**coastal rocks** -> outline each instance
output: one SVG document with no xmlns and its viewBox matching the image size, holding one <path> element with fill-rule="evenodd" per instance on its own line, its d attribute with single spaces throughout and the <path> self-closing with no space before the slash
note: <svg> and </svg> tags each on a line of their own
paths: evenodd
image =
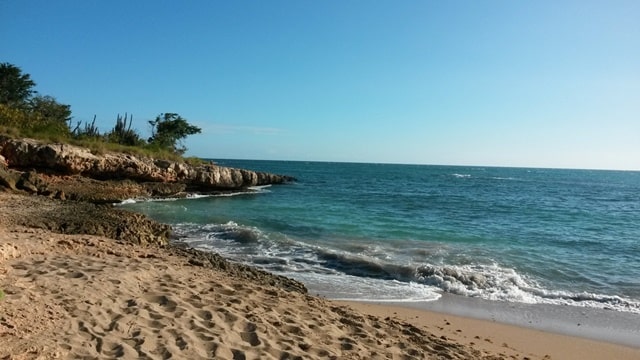
<svg viewBox="0 0 640 360">
<path fill-rule="evenodd" d="M 20 168 L 33 168 L 47 170 L 66 175 L 82 175 L 98 179 L 121 179 L 126 178 L 144 181 L 172 181 L 170 174 L 165 174 L 149 160 L 145 161 L 128 154 L 117 153 L 101 155 L 95 155 L 89 149 L 67 144 L 43 144 L 36 140 L 30 139 L 9 139 L 4 141 L 1 152 L 10 166 Z"/>
<path fill-rule="evenodd" d="M 46 182 L 41 179 L 35 171 L 23 172 L 16 184 L 17 188 L 21 189 L 33 194 L 44 193 L 48 191 Z"/>
<path fill-rule="evenodd" d="M 232 168 L 222 167 L 214 165 L 204 165 L 190 170 L 190 177 L 184 180 L 189 185 L 207 189 L 228 190 L 245 188 L 247 187 L 274 184 L 281 184 L 286 182 L 295 181 L 292 177 Z"/>
<path fill-rule="evenodd" d="M 9 224 L 49 230 L 53 232 L 65 234 L 80 234 L 104 236 L 117 240 L 140 245 L 166 245 L 171 232 L 171 227 L 154 221 L 141 214 L 133 213 L 107 205 L 98 205 L 86 202 L 68 201 L 61 201 L 39 196 L 4 195 L 4 201 L 0 202 L 1 221 Z"/>
<path fill-rule="evenodd" d="M 65 194 L 67 199 L 97 203 L 117 203 L 125 199 L 136 198 L 140 198 L 176 196 L 184 191 L 185 185 L 177 183 L 141 183 L 130 180 L 97 180 L 77 175 L 67 176 L 42 175 L 48 183 L 48 189 L 52 192 L 61 192 Z"/>
<path fill-rule="evenodd" d="M 155 197 L 168 197 L 181 195 L 185 192 L 187 187 L 186 184 L 180 183 L 160 183 L 149 182 L 140 184 L 148 196 Z M 134 197 L 133 195 L 128 198 Z"/>
<path fill-rule="evenodd" d="M 18 191 L 22 190 L 32 194 L 40 194 L 49 195 L 46 182 L 42 181 L 35 171 L 21 172 L 6 168 L 0 167 L 0 187 L 5 187 L 5 190 Z"/>
<path fill-rule="evenodd" d="M 13 190 L 13 191 L 17 190 L 16 184 L 20 177 L 19 173 L 8 169 L 4 167 L 0 166 L 0 188 L 4 188 L 6 190 Z"/>
<path fill-rule="evenodd" d="M 154 245 L 166 247 L 171 233 L 171 227 L 154 221 L 141 214 L 133 213 L 106 204 L 131 198 L 152 197 L 186 196 L 187 191 L 214 193 L 236 190 L 256 186 L 282 183 L 295 180 L 290 177 L 246 170 L 223 167 L 211 164 L 194 166 L 178 162 L 146 158 L 120 153 L 95 154 L 88 149 L 66 144 L 44 144 L 34 139 L 12 139 L 0 135 L 0 186 L 10 190 L 0 202 L 0 223 L 43 229 L 58 233 L 96 235 L 140 245 Z M 188 263 L 193 266 L 203 266 L 226 270 L 233 276 L 302 293 L 308 292 L 303 284 L 294 280 L 226 260 L 220 255 L 172 245 L 170 250 L 186 257 Z M 19 193 L 37 194 L 46 196 L 23 196 Z"/>
<path fill-rule="evenodd" d="M 0 195 L 0 226 L 23 226 L 31 228 L 42 229 L 64 234 L 79 234 L 103 236 L 131 244 L 146 246 L 159 246 L 174 254 L 182 256 L 189 265 L 225 270 L 229 276 L 245 280 L 278 287 L 290 291 L 306 294 L 307 290 L 303 284 L 295 280 L 227 260 L 217 253 L 202 251 L 190 248 L 179 242 L 169 243 L 172 227 L 154 221 L 141 214 L 131 212 L 109 206 L 75 201 L 62 201 L 39 196 L 28 196 L 4 193 Z"/>
<path fill-rule="evenodd" d="M 224 271 L 231 276 L 257 283 L 277 287 L 289 291 L 307 294 L 307 289 L 304 284 L 298 281 L 249 266 L 227 260 L 217 253 L 199 250 L 187 247 L 186 245 L 179 243 L 172 243 L 168 249 L 171 253 L 187 258 L 190 265 L 206 267 Z"/>
<path fill-rule="evenodd" d="M 178 191 L 184 191 L 187 187 L 193 191 L 219 191 L 239 189 L 260 185 L 277 184 L 293 181 L 291 177 L 259 172 L 209 165 L 192 166 L 184 163 L 133 156 L 129 154 L 111 153 L 96 155 L 88 149 L 68 144 L 44 144 L 32 139 L 20 139 L 0 138 L 0 153 L 6 160 L 8 166 L 15 168 L 34 168 L 41 171 L 52 172 L 61 175 L 79 175 L 98 180 L 128 179 L 138 182 L 161 183 L 178 183 L 186 185 Z M 175 192 L 176 187 L 172 190 L 156 188 L 150 192 L 164 195 Z"/>
</svg>

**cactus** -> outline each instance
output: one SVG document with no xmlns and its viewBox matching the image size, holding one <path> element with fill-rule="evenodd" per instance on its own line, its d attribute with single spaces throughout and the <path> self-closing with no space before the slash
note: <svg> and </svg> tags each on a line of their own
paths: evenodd
<svg viewBox="0 0 640 360">
<path fill-rule="evenodd" d="M 117 143 L 125 145 L 133 146 L 140 145 L 142 141 L 135 129 L 132 129 L 133 115 L 126 113 L 123 118 L 119 113 L 117 116 L 115 125 L 111 132 L 107 135 L 108 141 Z"/>
</svg>

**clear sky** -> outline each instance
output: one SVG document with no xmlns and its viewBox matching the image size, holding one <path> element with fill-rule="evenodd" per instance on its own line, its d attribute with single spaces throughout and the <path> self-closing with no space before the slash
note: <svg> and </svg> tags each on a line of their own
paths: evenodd
<svg viewBox="0 0 640 360">
<path fill-rule="evenodd" d="M 75 120 L 91 121 L 95 113 L 102 132 L 114 126 L 116 114 L 133 113 L 135 125 L 145 137 L 149 134 L 148 120 L 163 112 L 177 112 L 204 132 L 187 140 L 188 154 L 211 158 L 341 161 L 498 166 L 640 169 L 640 1 L 491 1 L 411 1 L 305 1 L 174 1 L 0 0 L 0 61 L 17 65 L 37 82 L 37 91 L 71 105 Z"/>
</svg>

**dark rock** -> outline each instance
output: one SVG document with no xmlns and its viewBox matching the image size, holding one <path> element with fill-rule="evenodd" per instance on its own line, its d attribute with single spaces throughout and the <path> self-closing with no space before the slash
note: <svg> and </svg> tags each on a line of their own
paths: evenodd
<svg viewBox="0 0 640 360">
<path fill-rule="evenodd" d="M 60 191 L 56 191 L 54 197 L 56 199 L 62 200 L 66 200 L 66 196 L 64 192 L 59 190 Z"/>
<path fill-rule="evenodd" d="M 196 266 L 202 266 L 222 270 L 231 276 L 256 282 L 264 285 L 268 285 L 299 293 L 306 294 L 308 289 L 301 282 L 282 276 L 273 274 L 266 271 L 242 264 L 230 261 L 218 254 L 213 252 L 203 251 L 191 248 L 185 247 L 183 243 L 177 243 L 170 243 L 168 250 L 174 254 L 186 257 L 189 264 Z"/>
<path fill-rule="evenodd" d="M 24 213 L 12 219 L 18 225 L 46 229 L 57 233 L 97 235 L 141 245 L 165 245 L 171 233 L 171 227 L 154 221 L 141 214 L 134 213 L 120 209 L 116 209 L 109 205 L 98 205 L 86 202 L 68 201 L 60 201 L 43 197 L 31 197 L 25 197 L 25 202 L 29 201 L 29 208 L 21 208 Z"/>
<path fill-rule="evenodd" d="M 148 182 L 142 184 L 151 196 L 156 197 L 163 197 L 174 196 L 183 193 L 186 189 L 186 184 L 180 183 L 156 183 Z"/>
<path fill-rule="evenodd" d="M 16 185 L 20 178 L 20 176 L 17 172 L 4 168 L 0 166 L 0 186 L 12 190 L 18 190 Z"/>
<path fill-rule="evenodd" d="M 47 191 L 47 183 L 41 179 L 35 171 L 31 170 L 32 171 L 23 172 L 15 186 L 19 189 L 24 190 L 30 193 L 36 194 L 40 193 L 46 195 Z"/>
</svg>

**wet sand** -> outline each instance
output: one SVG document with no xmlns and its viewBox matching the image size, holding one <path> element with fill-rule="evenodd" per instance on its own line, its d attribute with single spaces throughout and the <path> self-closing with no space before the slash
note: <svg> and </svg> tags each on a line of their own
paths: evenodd
<svg viewBox="0 0 640 360">
<path fill-rule="evenodd" d="M 385 303 L 381 304 L 341 301 L 337 303 L 347 305 L 361 313 L 382 317 L 387 316 L 424 328 L 433 333 L 461 344 L 466 344 L 484 352 L 495 353 L 508 358 L 557 359 L 640 359 L 640 344 L 635 346 L 618 344 L 562 334 L 558 332 L 542 331 L 527 327 L 512 325 L 494 321 L 460 316 L 439 312 L 427 310 L 415 304 L 405 303 L 401 305 Z M 640 337 L 634 339 L 640 342 Z"/>
</svg>

